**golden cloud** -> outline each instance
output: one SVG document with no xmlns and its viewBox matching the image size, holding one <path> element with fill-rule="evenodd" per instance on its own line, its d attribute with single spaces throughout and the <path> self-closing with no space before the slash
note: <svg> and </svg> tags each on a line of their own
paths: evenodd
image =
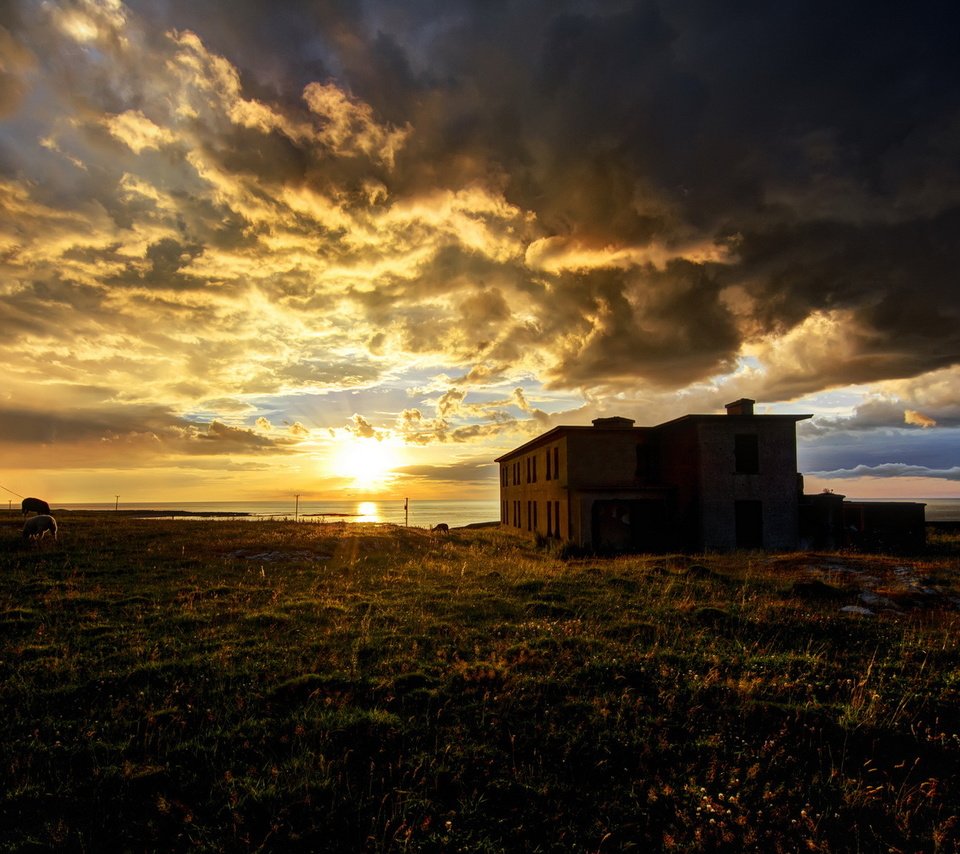
<svg viewBox="0 0 960 854">
<path fill-rule="evenodd" d="M 314 82 L 307 85 L 303 92 L 303 98 L 311 110 L 324 121 L 316 136 L 337 155 L 349 155 L 360 153 L 374 160 L 378 160 L 392 168 L 397 154 L 411 132 L 411 127 L 397 128 L 377 123 L 374 117 L 372 108 L 366 103 L 349 97 L 343 90 L 331 83 L 326 84 Z"/>
<path fill-rule="evenodd" d="M 931 428 L 937 426 L 937 421 L 915 410 L 908 409 L 904 411 L 904 423 L 909 425 L 916 426 L 923 428 Z"/>
<path fill-rule="evenodd" d="M 82 44 L 101 43 L 109 42 L 117 33 L 122 32 L 127 20 L 124 4 L 118 0 L 79 0 L 69 6 L 49 6 L 47 10 L 55 26 L 68 37 Z"/>
<path fill-rule="evenodd" d="M 165 145 L 173 143 L 177 137 L 170 131 L 157 125 L 138 110 L 128 110 L 123 113 L 106 117 L 101 121 L 113 136 L 128 146 L 134 153 L 139 154 L 146 149 L 158 149 Z"/>
<path fill-rule="evenodd" d="M 732 258 L 729 247 L 711 240 L 703 240 L 673 244 L 654 242 L 644 246 L 593 245 L 571 236 L 550 236 L 533 241 L 526 247 L 525 262 L 530 269 L 548 273 L 557 274 L 568 271 L 584 271 L 608 268 L 625 269 L 649 265 L 662 271 L 671 260 L 684 260 L 695 264 L 714 263 L 728 263 Z"/>
</svg>

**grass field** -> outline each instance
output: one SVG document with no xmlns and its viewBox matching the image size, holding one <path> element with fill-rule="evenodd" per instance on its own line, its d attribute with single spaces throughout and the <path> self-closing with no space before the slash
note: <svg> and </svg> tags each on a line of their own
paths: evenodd
<svg viewBox="0 0 960 854">
<path fill-rule="evenodd" d="M 960 846 L 960 546 L 942 537 L 924 558 L 819 554 L 756 554 L 562 559 L 498 529 L 453 531 L 448 537 L 388 526 L 280 522 L 142 520 L 76 513 L 59 517 L 62 542 L 22 546 L 14 514 L 0 518 L 0 850 L 450 851 L 956 851 Z"/>
</svg>

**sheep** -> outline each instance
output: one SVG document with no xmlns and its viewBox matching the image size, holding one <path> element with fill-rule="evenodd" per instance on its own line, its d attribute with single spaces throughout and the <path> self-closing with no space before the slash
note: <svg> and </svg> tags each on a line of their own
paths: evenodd
<svg viewBox="0 0 960 854">
<path fill-rule="evenodd" d="M 51 515 L 37 515 L 27 520 L 22 531 L 22 537 L 26 540 L 32 540 L 38 543 L 45 536 L 50 532 L 53 536 L 53 540 L 58 540 L 58 532 L 56 520 Z"/>
<path fill-rule="evenodd" d="M 32 497 L 28 497 L 23 499 L 21 506 L 22 514 L 27 515 L 28 513 L 45 514 L 49 515 L 50 511 L 49 505 L 46 501 Z"/>
<path fill-rule="evenodd" d="M 430 529 L 435 533 L 449 533 L 449 527 L 447 523 L 440 523 Z"/>
</svg>

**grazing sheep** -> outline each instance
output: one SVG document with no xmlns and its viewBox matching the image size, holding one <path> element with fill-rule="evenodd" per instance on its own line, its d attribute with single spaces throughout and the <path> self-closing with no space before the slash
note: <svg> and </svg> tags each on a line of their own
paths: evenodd
<svg viewBox="0 0 960 854">
<path fill-rule="evenodd" d="M 449 527 L 447 523 L 440 523 L 435 526 L 431 528 L 431 531 L 437 533 L 449 533 Z"/>
<path fill-rule="evenodd" d="M 56 520 L 51 515 L 37 515 L 27 520 L 22 531 L 22 536 L 25 540 L 30 539 L 38 542 L 50 532 L 53 536 L 54 540 L 58 540 L 58 533 Z"/>
<path fill-rule="evenodd" d="M 50 511 L 49 505 L 46 501 L 33 497 L 28 497 L 23 499 L 21 506 L 23 516 L 29 513 L 44 514 L 49 515 Z"/>
</svg>

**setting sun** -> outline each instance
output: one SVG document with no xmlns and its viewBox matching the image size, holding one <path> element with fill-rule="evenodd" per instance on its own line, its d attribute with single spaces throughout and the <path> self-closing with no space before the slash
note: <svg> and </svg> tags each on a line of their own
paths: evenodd
<svg viewBox="0 0 960 854">
<path fill-rule="evenodd" d="M 334 473 L 341 477 L 351 479 L 353 488 L 363 489 L 378 489 L 387 486 L 393 479 L 392 469 L 399 465 L 400 459 L 396 448 L 387 441 L 363 438 L 352 438 L 339 444 L 335 450 L 331 466 Z"/>
</svg>

